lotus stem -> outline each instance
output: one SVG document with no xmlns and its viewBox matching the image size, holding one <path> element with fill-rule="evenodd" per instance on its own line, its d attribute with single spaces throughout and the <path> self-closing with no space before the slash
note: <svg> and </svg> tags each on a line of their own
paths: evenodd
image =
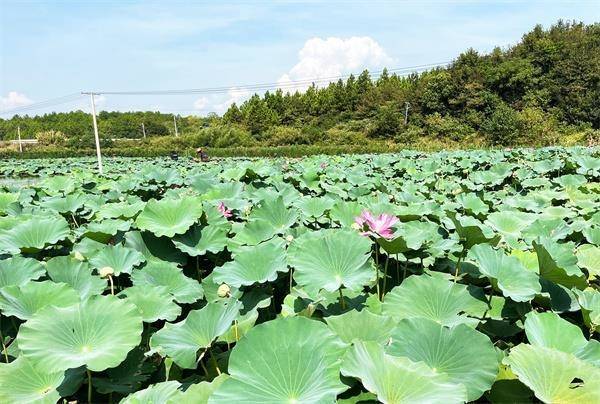
<svg viewBox="0 0 600 404">
<path fill-rule="evenodd" d="M 407 275 L 407 271 L 408 261 L 405 261 L 403 267 L 403 276 L 402 281 L 404 281 L 405 280 Z"/>
<path fill-rule="evenodd" d="M 457 261 L 456 266 L 453 283 L 456 283 L 460 269 L 460 266 L 463 258 L 464 250 L 465 252 L 464 247 L 460 254 Z"/>
<path fill-rule="evenodd" d="M 380 299 L 380 295 L 379 276 L 379 262 L 377 249 L 377 245 L 375 245 L 375 254 L 376 274 L 376 291 L 378 299 Z"/>
<path fill-rule="evenodd" d="M 0 327 L 0 342 L 1 342 L 4 355 L 6 363 L 9 363 L 9 360 L 7 352 L 7 347 L 4 342 L 4 338 Z"/>
<path fill-rule="evenodd" d="M 382 293 L 381 300 L 383 302 L 386 291 L 387 283 L 388 267 L 389 259 L 389 255 L 386 255 L 386 260 L 384 266 L 384 273 Z"/>
<path fill-rule="evenodd" d="M 114 284 L 112 276 L 109 274 L 108 273 L 108 278 L 110 283 L 111 293 L 111 295 L 114 295 Z"/>
<path fill-rule="evenodd" d="M 73 221 L 77 228 L 78 226 L 79 228 L 79 225 L 75 217 L 73 212 L 71 212 L 71 216 Z"/>
<path fill-rule="evenodd" d="M 234 330 L 236 342 L 239 341 L 238 327 L 238 323 L 237 320 L 234 320 Z"/>
<path fill-rule="evenodd" d="M 291 294 L 293 286 L 293 268 L 290 268 L 289 283 L 289 293 Z"/>
<path fill-rule="evenodd" d="M 90 370 L 86 368 L 88 383 L 87 397 L 88 403 L 92 404 L 92 381 L 91 374 Z"/>
<path fill-rule="evenodd" d="M 339 298 L 342 311 L 343 310 L 347 309 L 346 308 L 345 300 L 343 294 L 341 286 L 338 290 L 339 290 Z"/>
<path fill-rule="evenodd" d="M 199 261 L 199 256 L 196 256 L 196 269 L 198 276 L 198 281 L 201 282 L 202 282 L 202 275 L 200 270 Z"/>
<path fill-rule="evenodd" d="M 216 370 L 218 375 L 220 376 L 221 374 L 221 372 L 218 366 L 218 364 L 215 357 L 214 356 L 212 351 L 209 347 L 208 349 L 211 359 L 212 363 Z"/>
</svg>

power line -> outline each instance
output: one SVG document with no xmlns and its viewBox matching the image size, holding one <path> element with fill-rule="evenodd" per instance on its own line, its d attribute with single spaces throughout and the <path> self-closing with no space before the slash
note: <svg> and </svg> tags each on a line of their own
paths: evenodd
<svg viewBox="0 0 600 404">
<path fill-rule="evenodd" d="M 0 111 L 0 114 L 16 114 L 22 112 L 50 107 L 67 103 L 73 102 L 82 98 L 82 95 L 79 93 L 72 93 L 63 96 L 34 103 L 23 106 L 5 110 Z"/>
<path fill-rule="evenodd" d="M 280 88 L 283 89 L 293 89 L 305 85 L 315 84 L 348 78 L 352 75 L 357 77 L 357 74 L 347 74 L 320 78 L 312 78 L 282 83 L 274 83 L 276 82 L 244 85 L 234 85 L 228 86 L 188 89 L 153 90 L 133 91 L 93 91 L 94 94 L 111 95 L 174 95 L 197 94 L 219 94 L 226 93 L 230 91 L 254 91 Z M 387 69 L 387 73 L 402 73 L 400 75 L 405 75 L 429 69 L 448 65 L 451 62 L 442 62 L 440 63 L 434 63 L 397 68 Z M 369 72 L 372 77 L 380 76 L 384 70 Z"/>
</svg>

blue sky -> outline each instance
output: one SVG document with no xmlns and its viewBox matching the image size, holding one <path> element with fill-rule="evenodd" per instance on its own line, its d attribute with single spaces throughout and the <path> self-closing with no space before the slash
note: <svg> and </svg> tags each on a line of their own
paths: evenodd
<svg viewBox="0 0 600 404">
<path fill-rule="evenodd" d="M 236 85 L 281 82 L 340 75 L 360 71 L 364 68 L 401 67 L 448 61 L 469 47 L 485 52 L 497 45 L 506 46 L 514 43 L 537 23 L 547 26 L 560 19 L 574 19 L 590 23 L 600 21 L 600 1 L 304 1 L 134 1 L 0 0 L 0 111 L 84 90 L 142 90 L 199 88 L 225 86 L 233 88 L 226 94 L 171 96 L 104 96 L 99 99 L 99 108 L 110 110 L 160 110 L 182 114 L 220 112 L 232 101 L 242 101 L 248 92 L 234 89 Z M 71 103 L 29 112 L 35 113 L 88 107 L 85 99 Z"/>
</svg>

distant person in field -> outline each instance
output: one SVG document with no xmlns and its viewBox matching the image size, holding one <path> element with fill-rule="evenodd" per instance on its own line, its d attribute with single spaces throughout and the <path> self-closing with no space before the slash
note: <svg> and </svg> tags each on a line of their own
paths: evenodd
<svg viewBox="0 0 600 404">
<path fill-rule="evenodd" d="M 208 162 L 209 160 L 208 154 L 205 151 L 202 147 L 196 148 L 197 160 L 203 162 Z"/>
<path fill-rule="evenodd" d="M 178 160 L 178 153 L 176 151 L 172 151 L 170 154 L 170 158 L 173 160 Z"/>
</svg>

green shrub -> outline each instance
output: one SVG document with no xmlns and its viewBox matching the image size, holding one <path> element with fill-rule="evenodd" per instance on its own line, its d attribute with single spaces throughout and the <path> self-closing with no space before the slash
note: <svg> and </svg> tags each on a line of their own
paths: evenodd
<svg viewBox="0 0 600 404">
<path fill-rule="evenodd" d="M 490 117 L 482 122 L 481 129 L 492 145 L 513 145 L 517 143 L 521 129 L 521 122 L 519 118 L 519 114 L 514 110 L 505 104 L 500 104 L 493 112 Z"/>
<path fill-rule="evenodd" d="M 68 141 L 67 136 L 63 133 L 59 131 L 51 130 L 36 132 L 36 139 L 40 145 L 49 146 L 51 145 L 56 146 L 65 146 Z"/>
<path fill-rule="evenodd" d="M 433 114 L 426 117 L 424 122 L 425 130 L 429 136 L 437 138 L 443 138 L 455 141 L 460 141 L 473 133 L 475 131 L 470 126 L 451 116 L 443 116 L 436 112 Z"/>
</svg>

